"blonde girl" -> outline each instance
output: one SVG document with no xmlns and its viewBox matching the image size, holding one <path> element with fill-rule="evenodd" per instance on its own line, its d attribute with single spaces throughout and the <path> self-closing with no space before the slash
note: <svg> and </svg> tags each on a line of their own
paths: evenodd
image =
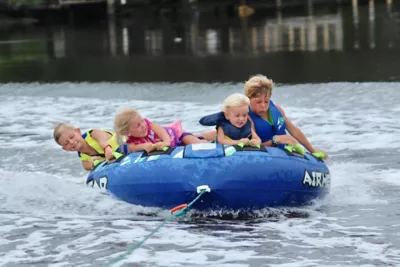
<svg viewBox="0 0 400 267">
<path fill-rule="evenodd" d="M 180 121 L 176 121 L 168 126 L 162 126 L 147 119 L 142 117 L 135 109 L 129 108 L 125 108 L 117 113 L 114 122 L 114 129 L 119 140 L 123 136 L 128 136 L 126 141 L 129 147 L 129 151 L 138 151 L 143 150 L 150 152 L 156 149 L 160 150 L 166 147 L 173 147 L 181 145 L 186 145 L 190 144 L 208 142 L 201 136 L 197 137 L 183 130 Z"/>
</svg>

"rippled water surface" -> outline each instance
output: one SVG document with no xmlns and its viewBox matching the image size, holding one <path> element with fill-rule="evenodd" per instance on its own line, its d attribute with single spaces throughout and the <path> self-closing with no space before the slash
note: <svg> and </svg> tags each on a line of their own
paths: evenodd
<svg viewBox="0 0 400 267">
<path fill-rule="evenodd" d="M 277 85 L 273 93 L 274 100 L 282 106 L 291 120 L 304 131 L 314 145 L 328 151 L 330 156 L 327 162 L 332 174 L 331 193 L 325 200 L 310 207 L 294 209 L 259 210 L 249 218 L 238 214 L 222 217 L 220 211 L 209 214 L 189 214 L 184 218 L 168 223 L 141 247 L 114 266 L 373 266 L 398 266 L 400 262 L 400 186 L 399 163 L 400 137 L 399 133 L 400 83 L 322 83 L 324 84 Z M 92 127 L 111 128 L 114 113 L 123 106 L 134 106 L 143 115 L 161 123 L 169 123 L 173 117 L 181 119 L 185 128 L 194 131 L 204 130 L 197 122 L 201 116 L 218 110 L 223 99 L 231 92 L 242 92 L 242 84 L 230 83 L 132 83 L 94 83 L 20 84 L 0 84 L 0 266 L 102 266 L 140 241 L 168 215 L 167 211 L 126 204 L 84 185 L 86 174 L 82 169 L 75 153 L 63 152 L 52 140 L 52 127 L 56 121 L 67 121 L 85 129 Z"/>
</svg>

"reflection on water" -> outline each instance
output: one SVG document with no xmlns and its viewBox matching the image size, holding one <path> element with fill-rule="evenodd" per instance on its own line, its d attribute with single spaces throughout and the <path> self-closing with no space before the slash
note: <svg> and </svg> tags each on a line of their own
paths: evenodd
<svg viewBox="0 0 400 267">
<path fill-rule="evenodd" d="M 167 67 L 187 75 L 186 80 L 243 80 L 247 75 L 236 77 L 239 70 L 247 69 L 251 72 L 270 72 L 282 81 L 293 82 L 313 81 L 313 74 L 297 75 L 285 66 L 294 65 L 298 68 L 309 68 L 309 72 L 315 71 L 326 80 L 395 80 L 399 78 L 393 69 L 392 55 L 388 57 L 398 47 L 399 13 L 389 0 L 384 3 L 372 0 L 366 5 L 359 6 L 357 0 L 352 0 L 352 6 L 337 6 L 333 11 L 329 9 L 318 10 L 309 5 L 305 15 L 289 15 L 278 9 L 276 14 L 265 16 L 260 12 L 248 17 L 237 18 L 217 17 L 207 13 L 201 13 L 195 9 L 190 19 L 176 19 L 161 15 L 150 20 L 145 12 L 141 18 L 118 20 L 112 18 L 95 26 L 74 26 L 32 27 L 0 29 L 0 67 L 4 72 L 0 76 L 0 80 L 24 80 L 14 74 L 6 75 L 12 70 L 26 72 L 26 68 L 20 63 L 31 63 L 42 68 L 43 72 L 37 72 L 36 80 L 91 80 L 102 63 L 121 70 L 117 76 L 104 68 L 99 71 L 98 79 L 125 80 L 177 80 L 169 76 L 148 75 L 141 73 L 140 79 L 136 79 L 134 73 L 139 66 L 128 71 L 135 64 L 142 65 L 144 69 L 162 73 Z M 360 65 L 368 62 L 368 58 L 378 58 L 379 64 L 368 76 L 363 69 L 356 74 L 358 67 L 349 69 L 354 75 L 348 77 L 339 71 L 346 64 L 360 60 Z M 91 61 L 92 76 L 62 74 L 60 69 L 81 68 L 75 64 L 77 59 Z M 327 63 L 337 65 L 330 66 L 325 74 L 321 69 Z M 223 77 L 216 77 L 215 72 L 231 72 Z M 274 70 L 270 64 L 265 64 L 265 60 L 276 65 Z M 338 56 L 332 62 L 332 53 Z M 222 70 L 228 63 L 230 67 Z M 386 61 L 388 70 L 384 70 Z M 99 75 L 105 72 L 107 77 Z M 193 67 L 194 62 L 200 66 Z M 362 55 L 355 52 L 363 51 Z M 25 76 L 30 80 L 34 77 Z"/>
</svg>

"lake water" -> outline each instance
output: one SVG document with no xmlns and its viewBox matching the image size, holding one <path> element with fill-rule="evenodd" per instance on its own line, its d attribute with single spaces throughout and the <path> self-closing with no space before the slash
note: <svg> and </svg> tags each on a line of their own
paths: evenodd
<svg viewBox="0 0 400 267">
<path fill-rule="evenodd" d="M 235 41 L 232 50 L 214 39 L 214 49 L 203 39 L 194 50 L 176 41 L 157 43 L 147 48 L 153 37 L 145 38 L 129 35 L 129 45 L 124 46 L 124 27 L 119 28 L 116 49 L 111 49 L 108 28 L 89 26 L 72 27 L 58 26 L 44 39 L 46 28 L 40 27 L 7 29 L 8 36 L 0 35 L 0 124 L 0 266 L 103 266 L 141 240 L 161 223 L 169 211 L 126 204 L 84 184 L 87 173 L 82 169 L 75 153 L 64 152 L 52 141 L 52 128 L 55 122 L 67 121 L 84 129 L 93 127 L 110 128 L 116 111 L 125 106 L 135 107 L 144 116 L 163 124 L 175 118 L 181 119 L 184 127 L 191 131 L 205 130 L 197 122 L 201 116 L 218 110 L 224 98 L 232 92 L 243 92 L 243 82 L 250 74 L 263 73 L 277 81 L 272 98 L 283 107 L 291 120 L 300 127 L 314 145 L 328 151 L 330 156 L 327 162 L 332 177 L 331 190 L 327 198 L 308 207 L 259 210 L 249 216 L 238 214 L 227 215 L 217 211 L 206 214 L 189 213 L 186 217 L 168 223 L 141 247 L 114 266 L 224 266 L 228 267 L 291 266 L 400 266 L 400 163 L 398 155 L 400 151 L 400 97 L 396 53 L 398 45 L 395 21 L 390 14 L 397 14 L 393 6 L 389 14 L 385 5 L 376 5 L 374 46 L 369 36 L 368 6 L 359 6 L 359 35 L 347 34 L 347 28 L 353 28 L 353 9 L 344 7 L 336 13 L 320 15 L 334 17 L 342 27 L 340 42 L 332 41 L 333 27 L 329 24 L 329 47 L 302 45 L 296 30 L 293 49 L 286 38 L 277 49 L 271 44 L 257 49 L 243 50 L 242 44 Z M 300 16 L 295 18 L 283 17 L 284 25 L 308 19 Z M 204 29 L 214 29 L 204 23 L 198 36 L 216 36 Z M 268 22 L 268 30 L 275 25 Z"/>
</svg>

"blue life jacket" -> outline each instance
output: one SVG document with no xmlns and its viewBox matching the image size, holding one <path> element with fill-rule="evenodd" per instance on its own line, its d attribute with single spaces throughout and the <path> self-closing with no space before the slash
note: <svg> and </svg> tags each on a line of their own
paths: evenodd
<svg viewBox="0 0 400 267">
<path fill-rule="evenodd" d="M 271 140 L 274 135 L 286 135 L 286 123 L 284 118 L 280 111 L 277 108 L 274 103 L 270 99 L 269 106 L 269 119 L 272 120 L 272 124 L 264 118 L 252 112 L 249 107 L 249 114 L 254 124 L 255 130 L 257 134 L 260 138 L 262 143 Z"/>
<path fill-rule="evenodd" d="M 215 126 L 219 125 L 226 120 L 224 112 L 219 112 L 209 115 L 207 115 L 203 117 L 199 120 L 199 123 L 204 126 Z"/>
<path fill-rule="evenodd" d="M 212 126 L 216 125 L 218 129 L 218 127 L 222 127 L 223 130 L 226 137 L 233 140 L 239 140 L 243 138 L 251 138 L 251 128 L 252 126 L 250 120 L 247 121 L 245 125 L 244 125 L 240 128 L 238 128 L 231 124 L 231 122 L 225 118 L 224 112 L 219 112 L 213 114 L 202 117 L 199 121 L 200 124 L 204 126 Z"/>
<path fill-rule="evenodd" d="M 88 145 L 94 149 L 97 153 L 96 155 L 89 155 L 84 153 L 78 152 L 78 157 L 79 157 L 81 161 L 90 161 L 92 157 L 97 156 L 105 158 L 105 153 L 103 149 L 97 140 L 95 140 L 91 135 L 91 131 L 92 133 L 93 129 L 89 129 L 89 130 L 85 132 L 82 134 L 82 138 L 86 141 Z M 116 136 L 114 132 L 107 130 L 101 130 L 107 133 L 111 136 L 108 142 L 114 152 L 117 152 L 123 154 L 128 154 L 128 145 L 126 144 L 120 145 L 116 139 Z"/>
</svg>

